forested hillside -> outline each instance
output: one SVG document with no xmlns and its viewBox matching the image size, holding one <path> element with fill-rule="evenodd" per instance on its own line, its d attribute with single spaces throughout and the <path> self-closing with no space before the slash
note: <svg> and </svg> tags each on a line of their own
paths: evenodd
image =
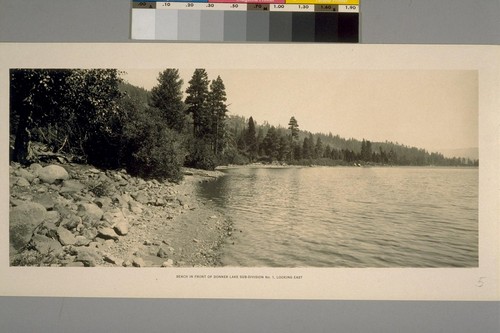
<svg viewBox="0 0 500 333">
<path fill-rule="evenodd" d="M 222 164 L 245 164 L 254 162 L 308 165 L 410 165 L 475 166 L 479 161 L 460 158 L 446 158 L 441 154 L 390 142 L 372 142 L 367 139 L 345 139 L 333 134 L 312 133 L 300 128 L 300 120 L 291 115 L 284 116 L 289 127 L 274 126 L 265 122 L 258 124 L 255 119 L 237 116 L 238 110 L 229 111 L 224 83 L 222 77 L 209 78 L 206 69 L 196 69 L 188 83 L 183 82 L 177 69 L 166 69 L 158 74 L 158 84 L 150 91 L 136 87 L 122 80 L 120 71 L 113 69 L 13 69 L 10 73 L 10 106 L 11 160 L 23 164 L 35 161 L 41 155 L 33 153 L 33 142 L 41 143 L 48 154 L 70 156 L 73 161 L 85 162 L 104 168 L 125 168 L 133 174 L 147 178 L 178 180 L 182 178 L 180 169 L 183 165 L 210 170 Z"/>
</svg>

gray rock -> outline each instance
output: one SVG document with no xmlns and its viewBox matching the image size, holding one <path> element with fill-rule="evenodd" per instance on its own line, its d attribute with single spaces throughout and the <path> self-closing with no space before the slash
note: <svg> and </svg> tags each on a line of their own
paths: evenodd
<svg viewBox="0 0 500 333">
<path fill-rule="evenodd" d="M 26 169 L 20 169 L 15 172 L 16 175 L 25 179 L 29 182 L 31 183 L 36 177 L 34 174 Z"/>
<path fill-rule="evenodd" d="M 160 247 L 157 253 L 157 256 L 161 258 L 168 258 L 168 254 L 166 250 Z"/>
<path fill-rule="evenodd" d="M 95 204 L 104 211 L 107 211 L 110 206 L 112 205 L 112 199 L 111 199 L 107 197 L 101 197 L 103 198 L 99 198 L 94 201 Z"/>
<path fill-rule="evenodd" d="M 51 222 L 53 223 L 57 223 L 60 219 L 60 215 L 58 211 L 47 211 L 45 221 Z"/>
<path fill-rule="evenodd" d="M 104 260 L 109 263 L 114 264 L 118 266 L 122 266 L 123 264 L 123 260 L 120 259 L 110 255 L 106 254 L 104 256 Z"/>
<path fill-rule="evenodd" d="M 17 184 L 17 180 L 18 181 L 20 177 L 13 176 L 9 176 L 9 187 L 12 187 Z"/>
<path fill-rule="evenodd" d="M 135 267 L 144 267 L 145 265 L 145 263 L 143 259 L 141 258 L 134 258 L 132 264 Z"/>
<path fill-rule="evenodd" d="M 43 166 L 38 163 L 34 163 L 32 164 L 31 164 L 29 168 L 35 176 L 38 176 L 39 171 L 44 168 L 42 167 Z"/>
<path fill-rule="evenodd" d="M 79 246 L 85 246 L 87 245 L 92 241 L 81 235 L 79 235 L 75 237 L 75 239 L 76 241 L 74 245 Z"/>
<path fill-rule="evenodd" d="M 131 195 L 127 193 L 125 193 L 121 195 L 122 199 L 127 203 L 129 203 L 135 200 L 131 197 Z"/>
<path fill-rule="evenodd" d="M 26 179 L 21 177 L 19 178 L 18 179 L 16 183 L 17 186 L 22 187 L 28 187 L 30 186 L 30 182 Z"/>
<path fill-rule="evenodd" d="M 129 226 L 127 221 L 121 221 L 115 225 L 113 229 L 115 230 L 117 234 L 122 236 L 127 235 L 129 230 Z"/>
<path fill-rule="evenodd" d="M 168 203 L 162 198 L 157 198 L 154 204 L 157 206 L 164 206 Z"/>
<path fill-rule="evenodd" d="M 34 196 L 33 201 L 40 204 L 45 207 L 45 209 L 49 210 L 54 208 L 55 204 L 54 200 L 51 195 L 47 194 L 48 193 L 44 193 L 42 194 L 38 194 Z"/>
<path fill-rule="evenodd" d="M 125 186 L 129 185 L 129 184 L 127 180 L 124 179 L 118 182 L 119 187 L 120 186 Z"/>
<path fill-rule="evenodd" d="M 113 210 L 113 211 L 105 213 L 103 216 L 103 220 L 107 222 L 119 235 L 126 235 L 128 232 L 129 224 L 127 219 L 121 210 Z"/>
<path fill-rule="evenodd" d="M 118 240 L 119 238 L 115 231 L 113 229 L 109 228 L 102 228 L 98 230 L 98 232 L 97 236 L 104 239 L 109 239 Z"/>
<path fill-rule="evenodd" d="M 75 229 L 78 225 L 82 223 L 82 218 L 78 216 L 74 215 L 69 215 L 69 216 L 63 219 L 61 223 L 61 225 L 65 226 L 66 228 L 70 230 Z"/>
<path fill-rule="evenodd" d="M 63 250 L 61 244 L 56 240 L 43 235 L 38 234 L 34 234 L 31 240 L 31 244 L 32 243 L 34 248 L 40 253 L 44 255 L 56 255 L 62 252 Z"/>
<path fill-rule="evenodd" d="M 150 200 L 147 195 L 143 192 L 138 192 L 133 194 L 132 193 L 132 197 L 138 202 L 142 204 L 147 204 Z"/>
<path fill-rule="evenodd" d="M 42 182 L 50 184 L 52 184 L 59 180 L 64 180 L 69 179 L 69 175 L 67 171 L 62 167 L 57 165 L 50 165 L 43 168 L 38 171 L 38 176 Z"/>
<path fill-rule="evenodd" d="M 10 204 L 13 206 L 18 206 L 23 204 L 27 202 L 25 200 L 21 200 L 14 198 L 11 197 L 10 200 Z"/>
<path fill-rule="evenodd" d="M 40 204 L 31 202 L 27 202 L 18 206 L 11 208 L 9 212 L 9 234 L 10 244 L 17 250 L 25 246 L 30 240 L 34 230 L 46 217 L 46 209 Z"/>
<path fill-rule="evenodd" d="M 129 202 L 129 207 L 130 211 L 136 214 L 141 214 L 143 211 L 143 206 L 137 202 L 136 201 L 133 201 Z"/>
<path fill-rule="evenodd" d="M 128 204 L 123 198 L 121 195 L 115 194 L 112 198 L 112 203 L 118 206 L 119 207 L 127 207 L 128 205 Z"/>
<path fill-rule="evenodd" d="M 84 247 L 80 247 L 82 248 L 78 248 L 78 252 L 75 261 L 77 261 L 81 262 L 87 267 L 95 267 L 98 261 L 100 261 L 102 257 L 101 255 L 96 248 Z"/>
<path fill-rule="evenodd" d="M 168 260 L 162 263 L 161 267 L 173 267 L 174 265 L 174 263 L 172 259 L 168 259 Z"/>
<path fill-rule="evenodd" d="M 96 229 L 94 228 L 87 228 L 82 231 L 82 236 L 90 240 L 93 240 L 96 236 L 97 238 L 98 233 Z"/>
<path fill-rule="evenodd" d="M 80 182 L 76 180 L 66 180 L 64 181 L 63 182 L 62 187 L 60 191 L 62 193 L 75 193 L 79 192 L 85 188 L 85 185 Z"/>
<path fill-rule="evenodd" d="M 38 234 L 46 236 L 50 238 L 58 239 L 57 238 L 57 227 L 54 222 L 45 221 L 37 227 L 36 232 Z"/>
<path fill-rule="evenodd" d="M 122 211 L 118 209 L 114 209 L 114 210 L 104 213 L 102 219 L 106 222 L 111 226 L 113 226 L 121 222 L 126 222 L 126 218 L 122 212 Z"/>
<path fill-rule="evenodd" d="M 59 227 L 58 229 L 57 227 L 57 233 L 59 240 L 62 245 L 72 245 L 76 244 L 77 241 L 75 237 L 70 231 L 63 227 Z"/>
<path fill-rule="evenodd" d="M 82 218 L 86 217 L 89 219 L 98 221 L 102 219 L 103 213 L 102 209 L 100 208 L 96 205 L 92 203 L 81 203 L 78 207 L 78 215 L 82 217 Z"/>
<path fill-rule="evenodd" d="M 93 242 L 89 243 L 88 247 L 90 248 L 99 249 L 101 247 L 100 243 L 96 241 L 91 241 Z"/>
</svg>

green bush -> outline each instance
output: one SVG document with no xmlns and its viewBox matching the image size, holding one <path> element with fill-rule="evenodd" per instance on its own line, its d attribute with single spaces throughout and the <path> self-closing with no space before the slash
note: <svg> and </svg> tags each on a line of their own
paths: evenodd
<svg viewBox="0 0 500 333">
<path fill-rule="evenodd" d="M 185 151 L 178 133 L 168 128 L 155 109 L 150 109 L 143 114 L 137 114 L 136 119 L 128 124 L 125 130 L 128 149 L 126 158 L 126 165 L 127 169 L 130 173 L 144 178 L 167 179 L 173 181 L 177 181 L 181 180 L 183 176 L 181 170 L 185 156 Z"/>
<path fill-rule="evenodd" d="M 186 159 L 186 165 L 190 167 L 207 170 L 214 170 L 217 165 L 216 158 L 209 144 L 206 143 L 202 140 L 195 140 L 191 145 L 189 154 Z"/>
</svg>

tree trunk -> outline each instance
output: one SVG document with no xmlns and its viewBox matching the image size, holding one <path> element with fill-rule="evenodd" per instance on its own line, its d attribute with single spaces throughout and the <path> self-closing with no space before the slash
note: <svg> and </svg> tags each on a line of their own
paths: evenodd
<svg viewBox="0 0 500 333">
<path fill-rule="evenodd" d="M 28 130 L 30 112 L 24 112 L 21 113 L 16 133 L 13 156 L 13 161 L 24 165 L 29 162 L 29 145 L 31 138 L 31 133 L 29 129 Z"/>
</svg>

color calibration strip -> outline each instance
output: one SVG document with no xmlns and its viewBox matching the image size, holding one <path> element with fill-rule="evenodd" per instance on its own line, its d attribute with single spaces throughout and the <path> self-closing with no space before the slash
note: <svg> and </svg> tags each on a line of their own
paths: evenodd
<svg viewBox="0 0 500 333">
<path fill-rule="evenodd" d="M 146 2 L 132 1 L 132 39 L 180 41 L 215 42 L 307 42 L 340 43 L 359 43 L 359 0 L 207 0 L 195 0 L 193 1 Z"/>
</svg>

